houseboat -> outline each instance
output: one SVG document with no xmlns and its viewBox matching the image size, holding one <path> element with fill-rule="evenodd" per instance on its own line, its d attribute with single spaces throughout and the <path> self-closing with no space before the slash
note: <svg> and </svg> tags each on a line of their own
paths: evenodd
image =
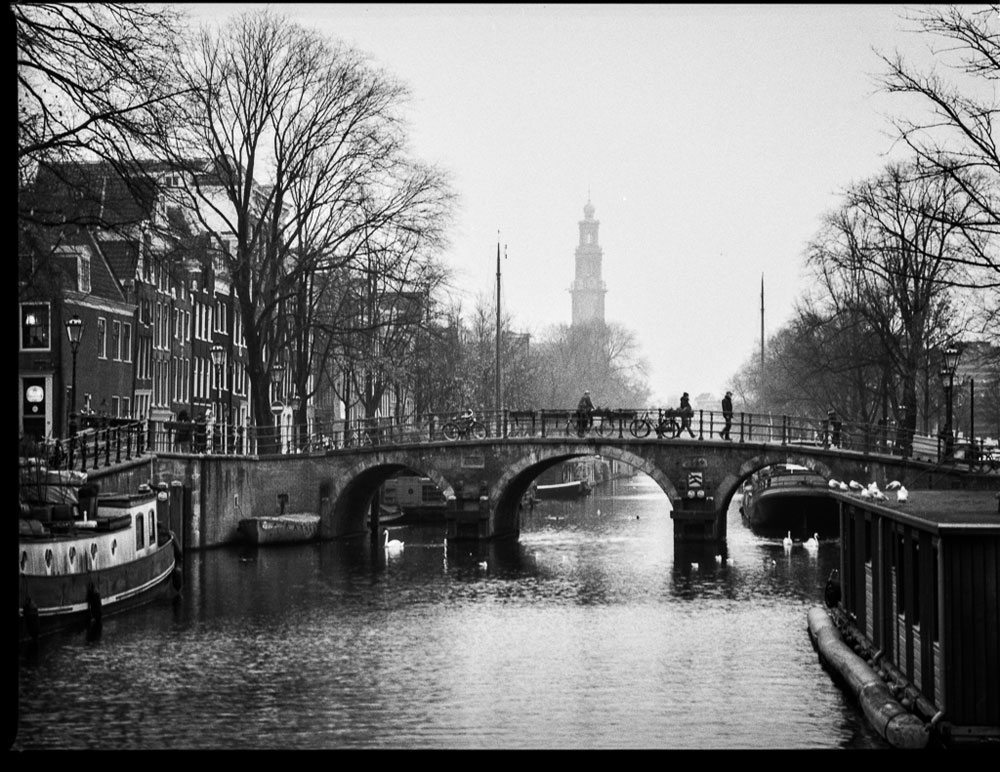
<svg viewBox="0 0 1000 772">
<path fill-rule="evenodd" d="M 840 534 L 836 500 L 832 497 L 828 482 L 823 476 L 805 467 L 791 464 L 779 464 L 760 470 L 752 476 L 750 487 L 746 487 L 739 505 L 742 522 L 756 535 L 772 538 L 781 538 L 790 532 L 797 539 L 805 540 L 815 534 L 821 539 L 836 539 Z"/>
<path fill-rule="evenodd" d="M 21 465 L 19 537 L 19 637 L 22 643 L 61 629 L 85 628 L 90 633 L 99 633 L 103 617 L 179 592 L 183 582 L 179 549 L 168 527 L 167 508 L 158 505 L 157 494 L 146 485 L 134 493 L 102 494 L 82 504 L 76 491 L 86 482 L 82 473 L 48 470 L 35 460 Z"/>
<path fill-rule="evenodd" d="M 258 516 L 239 519 L 236 531 L 242 539 L 252 545 L 263 545 L 297 543 L 312 541 L 318 539 L 321 519 L 318 514 L 306 513 L 283 513 L 279 514 Z"/>
<path fill-rule="evenodd" d="M 398 524 L 427 523 L 443 523 L 447 504 L 444 495 L 429 477 L 400 475 L 386 481 L 382 486 L 380 500 L 382 507 L 382 522 L 391 521 Z"/>
<path fill-rule="evenodd" d="M 809 630 L 821 659 L 852 688 L 872 726 L 893 745 L 912 747 L 987 744 L 1000 748 L 1000 533 L 1000 502 L 994 492 L 957 490 L 910 490 L 905 501 L 877 501 L 835 492 L 841 531 L 840 567 L 828 583 L 825 608 L 810 609 Z"/>
</svg>

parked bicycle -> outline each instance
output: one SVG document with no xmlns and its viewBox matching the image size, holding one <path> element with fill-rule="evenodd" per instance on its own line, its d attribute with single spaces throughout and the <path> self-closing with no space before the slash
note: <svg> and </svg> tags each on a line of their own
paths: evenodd
<svg viewBox="0 0 1000 772">
<path fill-rule="evenodd" d="M 651 416 L 651 411 L 646 411 L 641 415 L 634 416 L 629 425 L 629 432 L 636 438 L 644 438 L 655 432 L 657 439 L 677 437 L 681 429 L 677 419 L 681 412 L 674 409 L 662 410 L 658 417 Z"/>
<path fill-rule="evenodd" d="M 456 418 L 456 419 L 446 422 L 442 428 L 442 432 L 444 437 L 449 440 L 466 439 L 470 438 L 483 439 L 487 436 L 487 430 L 484 424 L 475 419 L 468 419 Z"/>
<path fill-rule="evenodd" d="M 593 429 L 596 434 L 601 437 L 608 437 L 613 435 L 618 429 L 618 425 L 617 421 L 618 415 L 615 411 L 603 409 L 596 409 L 593 414 Z"/>
<path fill-rule="evenodd" d="M 646 438 L 653 430 L 654 426 L 649 416 L 649 411 L 645 411 L 642 415 L 638 415 L 631 420 L 629 426 L 629 430 L 632 435 L 637 438 Z"/>
</svg>

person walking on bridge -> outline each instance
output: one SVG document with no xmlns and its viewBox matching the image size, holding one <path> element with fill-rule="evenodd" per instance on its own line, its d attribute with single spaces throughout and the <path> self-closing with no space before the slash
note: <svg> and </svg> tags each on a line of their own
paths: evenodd
<svg viewBox="0 0 1000 772">
<path fill-rule="evenodd" d="M 680 400 L 679 412 L 681 419 L 681 428 L 677 435 L 686 430 L 689 434 L 691 438 L 695 437 L 691 427 L 691 422 L 693 414 L 693 409 L 690 404 L 689 394 L 685 391 Z"/>
<path fill-rule="evenodd" d="M 592 414 L 594 407 L 589 390 L 585 390 L 578 404 L 576 413 L 578 433 L 582 436 L 590 428 L 592 421 Z"/>
<path fill-rule="evenodd" d="M 723 428 L 720 433 L 720 438 L 727 440 L 731 440 L 730 433 L 732 422 L 733 414 L 732 395 L 732 391 L 727 391 L 721 403 L 723 416 L 725 423 Z"/>
</svg>

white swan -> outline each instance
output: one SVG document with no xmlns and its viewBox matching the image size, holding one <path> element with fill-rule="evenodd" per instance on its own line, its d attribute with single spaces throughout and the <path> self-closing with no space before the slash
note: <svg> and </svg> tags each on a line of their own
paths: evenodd
<svg viewBox="0 0 1000 772">
<path fill-rule="evenodd" d="M 864 489 L 864 486 L 852 479 L 849 484 L 850 489 L 856 491 L 860 491 Z"/>
<path fill-rule="evenodd" d="M 721 563 L 722 561 L 722 555 L 720 554 L 716 554 L 715 557 L 715 562 L 717 563 Z"/>
<path fill-rule="evenodd" d="M 896 492 L 897 496 L 897 501 L 901 503 L 905 503 L 908 499 L 908 490 L 904 486 L 900 485 Z"/>
<path fill-rule="evenodd" d="M 842 491 L 848 491 L 849 487 L 848 483 L 842 481 L 840 482 L 839 483 L 839 489 Z"/>
<path fill-rule="evenodd" d="M 478 568 L 481 570 L 486 570 L 488 569 L 488 565 L 487 561 L 480 561 L 478 564 Z"/>
<path fill-rule="evenodd" d="M 810 550 L 814 550 L 818 549 L 819 545 L 818 537 L 818 533 L 814 533 L 813 536 L 808 539 L 803 543 L 805 548 Z"/>
<path fill-rule="evenodd" d="M 784 548 L 789 549 L 792 547 L 793 543 L 791 536 L 791 532 L 789 530 L 783 540 L 783 544 Z"/>
<path fill-rule="evenodd" d="M 698 571 L 699 569 L 699 563 L 697 562 L 691 562 L 690 566 L 693 571 Z"/>
<path fill-rule="evenodd" d="M 901 487 L 901 483 L 897 480 L 893 480 L 886 485 L 886 490 L 890 491 L 895 490 Z"/>
<path fill-rule="evenodd" d="M 396 539 L 390 540 L 389 535 L 387 530 L 383 531 L 383 535 L 384 533 L 383 547 L 391 552 L 398 552 L 404 548 L 404 542 Z"/>
<path fill-rule="evenodd" d="M 836 479 L 830 479 L 828 483 L 829 488 L 834 489 L 835 489 L 839 488 L 840 484 Z"/>
</svg>

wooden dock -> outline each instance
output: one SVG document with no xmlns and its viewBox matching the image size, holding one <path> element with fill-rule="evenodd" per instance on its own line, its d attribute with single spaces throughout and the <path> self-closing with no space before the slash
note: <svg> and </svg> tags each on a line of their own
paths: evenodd
<svg viewBox="0 0 1000 772">
<path fill-rule="evenodd" d="M 844 493 L 834 494 L 839 501 L 841 544 L 839 577 L 841 600 L 829 610 L 843 638 L 884 680 L 892 697 L 924 722 L 936 743 L 950 746 L 970 742 L 1000 743 L 1000 499 L 996 492 L 961 490 L 910 490 L 907 502 L 898 502 L 890 491 L 885 502 Z"/>
</svg>

